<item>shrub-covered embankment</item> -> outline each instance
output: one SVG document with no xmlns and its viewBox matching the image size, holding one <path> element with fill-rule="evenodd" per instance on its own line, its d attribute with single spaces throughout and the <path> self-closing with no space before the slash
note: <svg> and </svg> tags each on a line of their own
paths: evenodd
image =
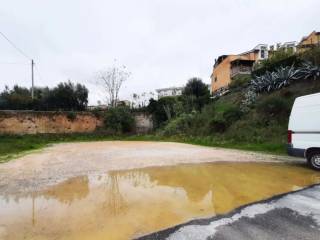
<svg viewBox="0 0 320 240">
<path fill-rule="evenodd" d="M 285 154 L 287 148 L 285 148 L 289 115 L 295 98 L 304 95 L 320 92 L 320 48 L 315 48 L 300 55 L 290 55 L 281 53 L 265 62 L 260 63 L 259 68 L 253 73 L 261 75 L 243 76 L 232 80 L 228 91 L 225 91 L 223 96 L 218 96 L 212 100 L 202 108 L 195 111 L 186 111 L 170 114 L 175 117 L 163 122 L 157 132 L 159 136 L 175 138 L 182 141 L 214 146 L 218 146 L 279 153 Z M 178 97 L 171 108 L 173 113 L 180 100 L 183 104 L 183 99 L 187 98 L 197 100 L 185 94 L 179 99 Z"/>
</svg>

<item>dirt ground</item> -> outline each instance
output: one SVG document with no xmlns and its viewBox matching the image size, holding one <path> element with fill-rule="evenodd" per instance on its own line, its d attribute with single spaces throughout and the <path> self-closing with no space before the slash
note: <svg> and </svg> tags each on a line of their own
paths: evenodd
<svg viewBox="0 0 320 240">
<path fill-rule="evenodd" d="M 271 162 L 278 161 L 288 161 L 293 159 L 285 156 L 276 156 L 235 150 L 196 146 L 187 144 L 163 142 L 104 141 L 98 142 L 68 143 L 57 144 L 41 150 L 0 165 L 0 191 L 4 193 L 39 190 L 49 185 L 56 184 L 69 178 L 92 173 L 104 173 L 111 170 L 119 170 L 141 168 L 152 166 L 156 166 L 173 165 L 185 163 L 219 162 L 228 161 L 240 162 L 261 161 Z"/>
<path fill-rule="evenodd" d="M 226 149 L 211 148 L 178 143 L 105 141 L 97 142 L 58 144 L 30 154 L 0 165 L 0 239 L 7 240 L 30 239 L 65 240 L 83 240 L 100 239 L 121 240 L 132 239 L 181 224 L 193 219 L 206 218 L 226 213 L 238 207 L 318 183 L 319 174 L 301 164 L 289 164 L 289 161 L 296 163 L 292 158 Z"/>
</svg>

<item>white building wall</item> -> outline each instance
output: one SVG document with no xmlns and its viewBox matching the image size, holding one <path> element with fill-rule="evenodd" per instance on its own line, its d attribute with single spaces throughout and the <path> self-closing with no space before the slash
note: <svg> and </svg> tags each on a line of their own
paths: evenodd
<svg viewBox="0 0 320 240">
<path fill-rule="evenodd" d="M 178 96 L 182 95 L 182 88 L 167 88 L 165 89 L 160 89 L 156 90 L 158 93 L 158 98 L 172 96 Z"/>
</svg>

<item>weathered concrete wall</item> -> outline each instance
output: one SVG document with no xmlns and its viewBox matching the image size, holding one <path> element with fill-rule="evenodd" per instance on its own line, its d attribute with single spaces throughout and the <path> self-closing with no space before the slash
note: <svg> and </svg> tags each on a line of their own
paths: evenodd
<svg viewBox="0 0 320 240">
<path fill-rule="evenodd" d="M 98 118 L 93 114 L 89 112 L 79 112 L 75 113 L 67 112 L 45 112 L 23 111 L 0 111 L 0 134 L 26 134 L 49 133 L 89 133 L 95 131 L 99 127 L 103 127 L 103 120 Z M 149 133 L 153 128 L 153 123 L 152 118 L 150 115 L 143 113 L 134 113 L 134 117 L 136 122 L 136 133 Z"/>
<path fill-rule="evenodd" d="M 85 112 L 78 113 L 58 112 L 44 112 L 22 111 L 0 111 L 0 134 L 25 134 L 48 133 L 80 133 L 91 132 L 95 131 L 97 127 L 101 126 L 104 123 L 100 120 L 91 113 Z"/>
<path fill-rule="evenodd" d="M 147 133 L 151 131 L 152 131 L 153 127 L 153 123 L 152 116 L 145 113 L 135 113 L 134 115 L 136 126 L 136 133 Z"/>
</svg>

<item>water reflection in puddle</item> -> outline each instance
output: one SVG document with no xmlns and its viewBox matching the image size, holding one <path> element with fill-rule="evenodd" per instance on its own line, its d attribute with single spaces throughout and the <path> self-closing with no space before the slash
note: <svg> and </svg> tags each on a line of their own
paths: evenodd
<svg viewBox="0 0 320 240">
<path fill-rule="evenodd" d="M 167 167 L 159 167 L 125 171 L 116 171 L 105 174 L 82 176 L 73 178 L 51 187 L 44 191 L 18 195 L 0 195 L 0 239 L 127 239 L 171 226 L 195 218 L 224 213 L 244 204 L 264 199 L 274 195 L 298 189 L 305 186 L 319 182 L 320 174 L 304 167 L 279 164 L 253 163 L 214 163 L 210 164 L 186 165 Z"/>
</svg>

